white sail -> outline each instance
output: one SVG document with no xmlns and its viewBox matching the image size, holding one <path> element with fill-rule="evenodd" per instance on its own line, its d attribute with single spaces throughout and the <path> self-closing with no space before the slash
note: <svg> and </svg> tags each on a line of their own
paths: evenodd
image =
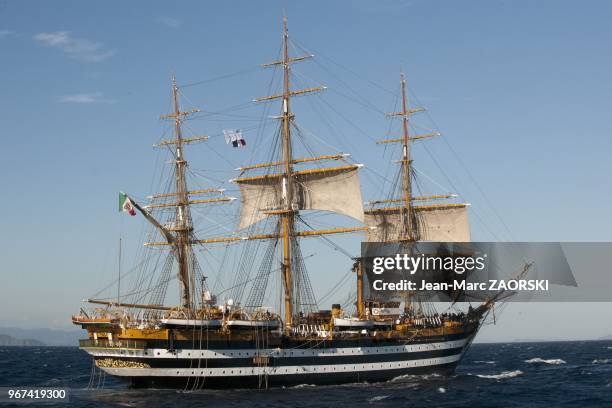
<svg viewBox="0 0 612 408">
<path fill-rule="evenodd" d="M 415 211 L 417 216 L 420 240 L 428 241 L 451 242 L 470 242 L 470 230 L 468 220 L 467 205 L 461 206 L 441 206 L 438 208 L 423 208 L 415 207 Z M 380 242 L 397 241 L 400 237 L 401 215 L 399 209 L 388 210 L 382 209 L 378 210 L 367 211 L 365 215 L 365 223 L 367 227 L 376 227 L 368 231 L 366 239 L 367 242 Z"/>
<path fill-rule="evenodd" d="M 358 166 L 353 165 L 342 167 L 299 171 L 294 173 L 295 181 L 295 188 L 293 206 L 293 210 L 325 210 L 349 216 L 363 222 L 364 218 L 360 183 L 357 172 Z M 242 229 L 271 215 L 275 212 L 283 209 L 284 183 L 282 174 L 270 174 L 270 175 L 233 180 L 240 185 L 242 200 L 241 214 L 239 228 Z"/>
</svg>

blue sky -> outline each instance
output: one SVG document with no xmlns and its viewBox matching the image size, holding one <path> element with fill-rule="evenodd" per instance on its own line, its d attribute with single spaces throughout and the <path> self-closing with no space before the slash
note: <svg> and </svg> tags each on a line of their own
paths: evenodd
<svg viewBox="0 0 612 408">
<path fill-rule="evenodd" d="M 305 98 L 294 105 L 299 122 L 332 146 L 352 153 L 355 160 L 384 175 L 394 154 L 372 143 L 388 134 L 389 124 L 380 111 L 393 110 L 400 68 L 406 72 L 411 93 L 430 113 L 421 117 L 423 128 L 442 131 L 444 138 L 415 148 L 415 165 L 435 186 L 459 193 L 472 204 L 473 240 L 562 241 L 611 241 L 612 225 L 608 204 L 612 198 L 610 105 L 612 60 L 611 3 L 604 1 L 466 1 L 414 1 L 296 2 L 181 2 L 170 8 L 167 2 L 0 2 L 0 49 L 2 54 L 0 112 L 3 144 L 0 150 L 1 212 L 2 283 L 0 307 L 20 312 L 0 319 L 0 326 L 66 327 L 68 315 L 79 308 L 79 300 L 113 278 L 118 232 L 136 244 L 141 225 L 116 214 L 116 191 L 126 190 L 141 198 L 153 192 L 153 172 L 161 157 L 150 148 L 167 129 L 157 118 L 169 109 L 169 76 L 175 71 L 181 85 L 241 72 L 234 76 L 183 88 L 185 104 L 212 112 L 243 104 L 267 93 L 271 74 L 256 67 L 277 57 L 283 8 L 288 15 L 290 32 L 296 43 L 315 54 L 317 62 L 305 62 L 295 68 L 303 85 L 324 84 L 330 88 L 315 99 L 315 110 Z M 193 167 L 213 171 L 215 180 L 227 180 L 234 175 L 231 170 L 249 159 L 253 150 L 234 152 L 214 137 L 207 146 L 190 151 Z M 240 110 L 244 117 L 211 116 L 193 123 L 194 132 L 217 135 L 226 127 L 249 127 L 262 110 L 257 105 Z M 513 304 L 502 327 L 482 333 L 492 338 L 537 338 L 545 335 L 534 318 L 527 334 L 514 336 Z M 363 179 L 364 198 L 371 199 L 381 189 L 373 175 Z M 579 313 L 609 313 L 610 305 L 585 305 Z M 587 329 L 592 336 L 612 334 L 612 326 Z M 534 315 L 550 309 L 536 304 Z M 355 245 L 355 239 L 338 238 L 347 245 Z M 261 142 L 245 130 L 246 140 Z M 312 259 L 311 270 L 322 266 Z M 559 329 L 556 337 L 571 336 Z"/>
</svg>

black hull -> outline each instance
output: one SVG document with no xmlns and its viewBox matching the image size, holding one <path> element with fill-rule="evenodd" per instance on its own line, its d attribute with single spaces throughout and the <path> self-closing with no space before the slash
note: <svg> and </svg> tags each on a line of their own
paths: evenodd
<svg viewBox="0 0 612 408">
<path fill-rule="evenodd" d="M 121 378 L 133 388 L 158 388 L 163 389 L 167 388 L 182 389 L 229 389 L 287 387 L 302 385 L 333 385 L 368 382 L 369 383 L 390 381 L 395 378 L 405 375 L 434 375 L 449 376 L 453 374 L 458 362 L 434 366 L 420 367 L 405 369 L 343 373 L 314 374 L 279 376 L 254 376 L 232 377 L 208 377 L 204 378 L 192 377 L 188 378 L 170 377 L 137 377 Z"/>
<path fill-rule="evenodd" d="M 423 335 L 409 338 L 376 338 L 370 335 L 357 338 L 345 338 L 298 340 L 284 337 L 277 345 L 259 349 L 247 341 L 211 341 L 206 344 L 175 342 L 171 350 L 165 341 L 150 341 L 146 347 L 129 349 L 91 346 L 83 348 L 96 359 L 96 364 L 108 374 L 116 376 L 136 388 L 177 388 L 186 390 L 216 388 L 261 388 L 294 386 L 307 384 L 320 385 L 388 381 L 399 376 L 431 374 L 446 375 L 452 374 L 470 345 L 479 328 L 476 324 L 461 333 L 438 334 L 427 336 Z"/>
</svg>

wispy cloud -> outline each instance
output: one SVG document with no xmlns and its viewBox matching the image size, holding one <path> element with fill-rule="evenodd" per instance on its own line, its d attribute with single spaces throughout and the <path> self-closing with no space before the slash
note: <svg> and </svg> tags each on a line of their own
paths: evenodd
<svg viewBox="0 0 612 408">
<path fill-rule="evenodd" d="M 102 43 L 94 42 L 86 39 L 72 38 L 69 31 L 59 31 L 48 33 L 40 33 L 33 36 L 34 40 L 45 45 L 62 50 L 68 56 L 75 59 L 88 62 L 99 62 L 111 57 L 115 54 L 115 50 L 108 50 Z"/>
<path fill-rule="evenodd" d="M 178 19 L 169 17 L 160 17 L 153 19 L 153 22 L 163 25 L 169 28 L 175 29 L 180 27 L 181 23 Z"/>
<path fill-rule="evenodd" d="M 105 98 L 102 92 L 95 92 L 93 93 L 81 93 L 63 96 L 59 98 L 59 101 L 63 103 L 91 104 L 98 103 L 114 104 L 116 100 Z"/>
<path fill-rule="evenodd" d="M 4 39 L 12 37 L 17 37 L 20 35 L 14 31 L 10 30 L 3 29 L 1 30 L 0 31 L 0 39 Z"/>
</svg>

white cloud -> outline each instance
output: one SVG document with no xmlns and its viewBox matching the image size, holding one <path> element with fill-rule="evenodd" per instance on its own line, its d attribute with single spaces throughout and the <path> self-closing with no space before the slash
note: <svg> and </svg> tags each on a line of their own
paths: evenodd
<svg viewBox="0 0 612 408">
<path fill-rule="evenodd" d="M 33 36 L 34 40 L 48 46 L 60 49 L 68 56 L 75 59 L 88 62 L 99 62 L 113 56 L 116 51 L 106 49 L 102 43 L 95 42 L 84 39 L 71 38 L 69 31 L 58 31 L 60 32 L 40 33 Z"/>
<path fill-rule="evenodd" d="M 181 23 L 178 19 L 169 17 L 159 17 L 154 19 L 153 18 L 153 22 L 166 26 L 166 27 L 175 29 L 179 27 L 180 27 Z"/>
<path fill-rule="evenodd" d="M 116 102 L 112 99 L 104 98 L 103 92 L 95 92 L 93 93 L 82 93 L 62 96 L 59 100 L 63 103 L 91 104 L 94 103 L 104 103 L 111 104 Z"/>
</svg>

